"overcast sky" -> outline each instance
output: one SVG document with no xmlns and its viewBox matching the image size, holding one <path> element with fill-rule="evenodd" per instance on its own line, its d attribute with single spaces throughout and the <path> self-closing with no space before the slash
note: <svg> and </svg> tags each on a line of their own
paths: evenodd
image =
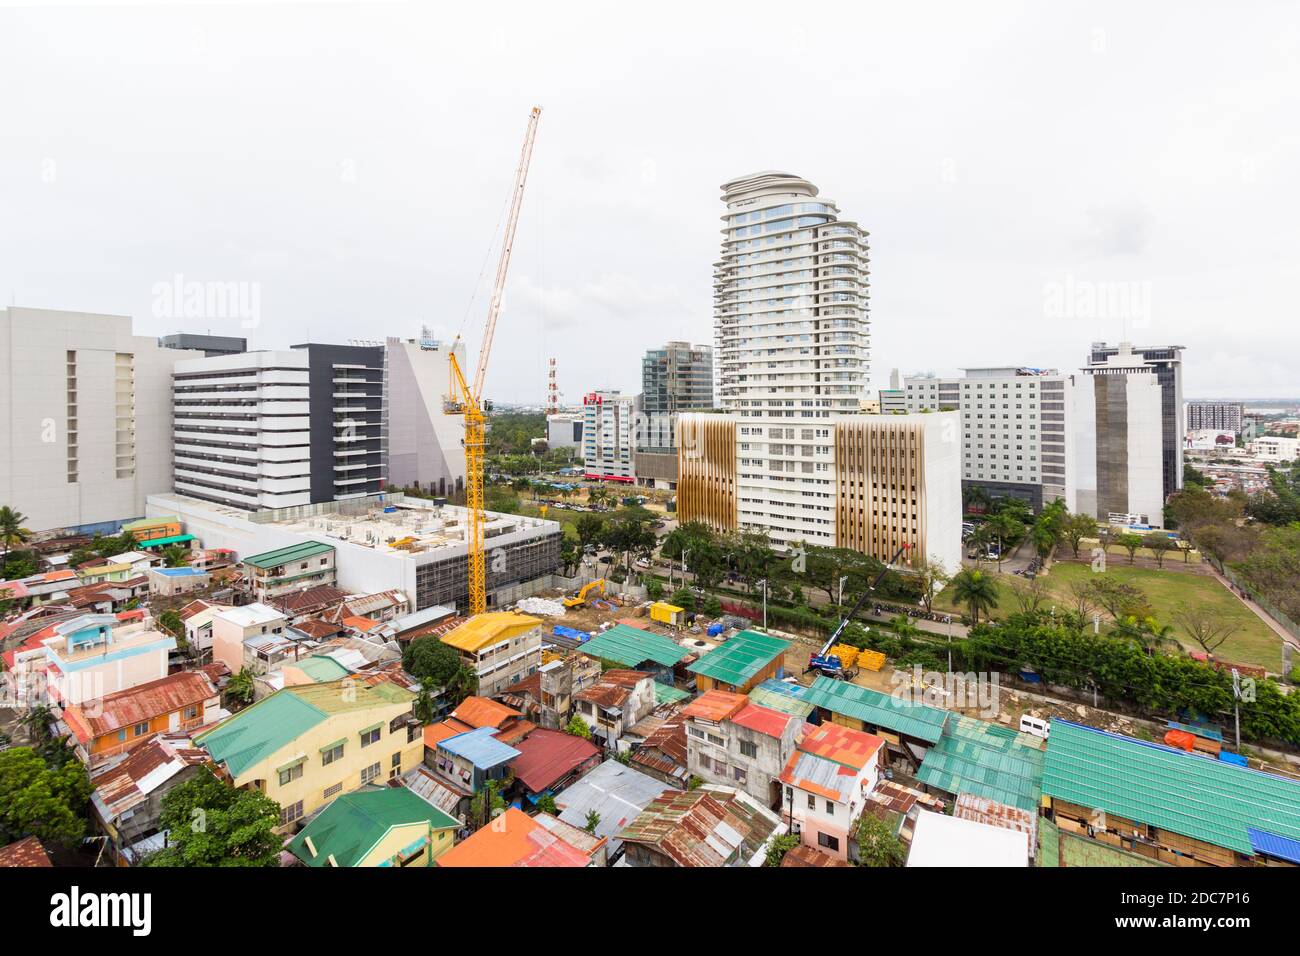
<svg viewBox="0 0 1300 956">
<path fill-rule="evenodd" d="M 544 108 L 487 389 L 499 401 L 541 401 L 549 355 L 568 403 L 597 386 L 640 391 L 640 353 L 671 338 L 712 342 L 712 265 L 720 253 L 720 183 L 755 170 L 780 169 L 808 178 L 870 233 L 872 374 L 878 388 L 890 374 L 1004 363 L 1077 369 L 1094 339 L 1186 345 L 1185 390 L 1190 397 L 1298 396 L 1300 234 L 1300 11 L 1283 3 L 715 3 L 322 3 L 30 5 L 0 1 L 0 303 L 133 315 L 139 335 L 191 330 L 248 336 L 253 349 L 417 333 L 423 323 L 451 336 L 463 326 L 476 356 L 496 257 L 486 259 L 509 190 L 530 105 Z M 243 283 L 257 309 L 187 318 L 159 289 L 182 282 Z"/>
</svg>

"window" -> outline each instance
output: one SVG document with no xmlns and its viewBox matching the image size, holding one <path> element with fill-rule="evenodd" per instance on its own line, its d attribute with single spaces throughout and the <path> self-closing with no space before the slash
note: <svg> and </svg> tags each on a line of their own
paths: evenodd
<svg viewBox="0 0 1300 956">
<path fill-rule="evenodd" d="M 401 764 L 401 752 L 395 752 L 391 758 L 391 767 L 399 768 Z"/>
<path fill-rule="evenodd" d="M 290 806 L 282 808 L 281 815 L 281 825 L 285 825 L 299 819 L 304 815 L 303 810 L 303 801 L 300 800 Z"/>
<path fill-rule="evenodd" d="M 755 742 L 742 740 L 739 743 L 740 754 L 746 757 L 753 758 L 757 756 L 757 746 Z"/>
<path fill-rule="evenodd" d="M 343 786 L 341 782 L 326 789 L 323 793 L 323 798 L 327 800 L 341 792 Z"/>
<path fill-rule="evenodd" d="M 815 796 L 811 794 L 807 794 L 807 805 L 808 809 L 815 809 Z"/>
<path fill-rule="evenodd" d="M 184 712 L 184 720 L 191 720 L 197 718 L 199 709 L 197 705 L 193 705 L 186 708 Z"/>
<path fill-rule="evenodd" d="M 837 852 L 839 848 L 839 842 L 838 838 L 826 834 L 819 831 L 818 836 L 818 845 Z"/>
<path fill-rule="evenodd" d="M 361 746 L 364 747 L 379 741 L 381 733 L 381 728 L 376 727 L 361 734 L 360 739 Z"/>
<path fill-rule="evenodd" d="M 835 804 L 830 800 L 826 800 L 825 805 L 825 811 L 828 816 L 834 816 Z"/>
<path fill-rule="evenodd" d="M 360 777 L 363 786 L 372 782 L 379 777 L 381 769 L 380 763 L 377 762 L 362 770 Z"/>
<path fill-rule="evenodd" d="M 149 726 L 148 722 L 142 722 L 134 725 L 133 730 L 133 735 L 137 736 L 146 735 L 149 731 Z"/>
<path fill-rule="evenodd" d="M 343 758 L 344 746 L 341 742 L 322 752 L 322 765 L 328 765 Z"/>
<path fill-rule="evenodd" d="M 304 762 L 299 762 L 293 766 L 279 772 L 279 784 L 282 786 L 286 785 L 292 781 L 301 778 L 303 773 Z"/>
</svg>

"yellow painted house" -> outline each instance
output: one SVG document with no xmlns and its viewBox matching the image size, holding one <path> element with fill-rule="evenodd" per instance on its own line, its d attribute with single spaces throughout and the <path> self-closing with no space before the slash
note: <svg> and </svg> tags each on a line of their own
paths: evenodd
<svg viewBox="0 0 1300 956">
<path fill-rule="evenodd" d="M 452 847 L 459 822 L 406 787 L 386 787 L 371 785 L 351 793 L 341 795 L 305 826 L 289 843 L 287 848 L 307 867 L 427 867 Z"/>
<path fill-rule="evenodd" d="M 441 641 L 457 650 L 463 662 L 474 669 L 479 679 L 478 693 L 484 696 L 493 696 L 537 671 L 541 663 L 542 632 L 547 627 L 542 619 L 517 612 L 489 612 L 477 615 L 441 637 Z"/>
<path fill-rule="evenodd" d="M 423 762 L 422 726 L 412 713 L 415 694 L 388 681 L 370 685 L 350 678 L 325 683 L 285 687 L 193 739 L 229 777 L 233 786 L 255 788 L 281 805 L 281 827 L 286 829 L 338 796 L 373 783 L 382 784 Z"/>
</svg>

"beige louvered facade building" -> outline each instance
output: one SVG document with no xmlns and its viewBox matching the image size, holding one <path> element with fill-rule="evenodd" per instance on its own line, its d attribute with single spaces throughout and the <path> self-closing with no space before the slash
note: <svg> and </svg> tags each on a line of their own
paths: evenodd
<svg viewBox="0 0 1300 956">
<path fill-rule="evenodd" d="M 956 412 L 882 416 L 844 416 L 833 422 L 831 476 L 834 498 L 832 534 L 834 546 L 850 548 L 887 562 L 904 543 L 909 545 L 911 556 L 924 555 L 954 573 L 960 566 L 961 487 L 960 482 L 960 432 Z M 683 415 L 679 425 L 678 521 L 700 520 L 719 530 L 737 529 L 739 498 L 744 492 L 737 480 L 736 423 L 729 415 Z"/>
</svg>

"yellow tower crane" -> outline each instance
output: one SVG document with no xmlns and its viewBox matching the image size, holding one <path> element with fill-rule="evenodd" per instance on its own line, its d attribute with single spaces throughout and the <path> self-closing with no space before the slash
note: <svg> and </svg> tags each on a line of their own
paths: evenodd
<svg viewBox="0 0 1300 956">
<path fill-rule="evenodd" d="M 470 614 L 480 614 L 486 610 L 486 577 L 484 531 L 484 460 L 487 419 L 483 405 L 483 387 L 496 325 L 500 314 L 501 303 L 541 109 L 535 106 L 530 113 L 503 236 L 503 241 L 475 376 L 472 387 L 467 383 L 456 359 L 454 346 L 449 351 L 452 392 L 445 406 L 447 413 L 463 415 L 465 431 L 464 442 L 466 469 L 466 504 L 469 517 L 468 536 L 468 570 Z"/>
</svg>

